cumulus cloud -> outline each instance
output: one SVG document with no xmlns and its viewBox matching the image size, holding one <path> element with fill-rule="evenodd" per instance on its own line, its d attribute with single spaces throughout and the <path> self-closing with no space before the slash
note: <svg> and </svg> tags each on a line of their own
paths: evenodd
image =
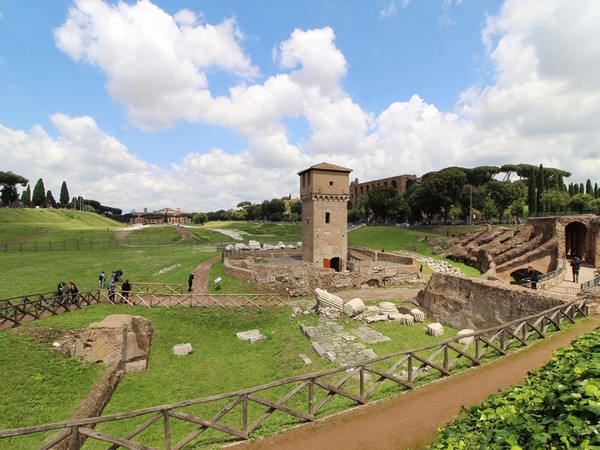
<svg viewBox="0 0 600 450">
<path fill-rule="evenodd" d="M 99 0 L 77 0 L 69 11 L 67 20 L 54 33 L 57 47 L 76 61 L 81 61 L 99 67 L 108 77 L 107 88 L 112 97 L 127 107 L 131 120 L 140 127 L 146 129 L 171 127 L 179 120 L 195 121 L 211 100 L 206 71 L 216 69 L 232 73 L 238 76 L 250 79 L 258 76 L 258 70 L 244 53 L 240 46 L 243 35 L 238 29 L 235 19 L 230 18 L 216 25 L 199 23 L 199 16 L 188 10 L 182 10 L 173 17 L 149 1 L 136 3 L 132 5 L 122 2 L 112 5 Z"/>
<path fill-rule="evenodd" d="M 131 122 L 144 130 L 173 126 L 180 120 L 223 126 L 245 139 L 245 149 L 235 152 L 225 148 L 192 151 L 165 170 L 146 163 L 113 137 L 101 130 L 92 118 L 56 114 L 51 118 L 59 137 L 53 137 L 38 125 L 26 131 L 0 127 L 0 151 L 14 172 L 31 174 L 28 164 L 34 157 L 39 163 L 40 175 L 57 189 L 65 178 L 81 195 L 94 195 L 105 204 L 154 208 L 179 207 L 192 211 L 226 209 L 243 200 L 259 201 L 289 194 L 298 195 L 297 171 L 324 160 L 354 169 L 351 177 L 366 180 L 406 173 L 418 175 L 452 165 L 468 167 L 522 162 L 562 168 L 594 181 L 600 171 L 600 55 L 599 2 L 579 0 L 507 0 L 497 15 L 489 17 L 482 33 L 482 45 L 495 73 L 489 85 L 465 86 L 453 111 L 443 111 L 416 94 L 406 99 L 392 99 L 384 111 L 366 111 L 343 88 L 349 67 L 342 50 L 336 46 L 334 29 L 290 30 L 289 39 L 274 44 L 273 57 L 280 71 L 260 80 L 260 71 L 243 51 L 244 36 L 233 16 L 217 24 L 207 24 L 201 14 L 184 9 L 171 16 L 150 2 L 108 4 L 99 0 L 76 0 L 65 22 L 55 30 L 56 46 L 75 61 L 96 66 L 107 76 L 107 92 L 127 109 Z M 210 70 L 223 71 L 237 80 L 224 95 L 213 95 L 207 74 Z M 297 120 L 306 125 L 306 135 L 292 139 L 285 123 Z M 461 1 L 447 1 L 442 7 L 460 7 Z M 393 0 L 386 9 L 388 15 L 396 6 Z"/>
<path fill-rule="evenodd" d="M 478 129 L 487 131 L 487 140 L 493 136 L 498 145 L 504 140 L 532 159 L 542 155 L 556 162 L 558 166 L 586 178 L 594 179 L 599 163 L 585 148 L 598 148 L 599 143 L 597 130 L 600 126 L 600 66 L 596 63 L 600 58 L 600 49 L 595 43 L 600 37 L 600 29 L 595 25 L 600 17 L 600 4 L 592 1 L 577 0 L 570 2 L 551 0 L 541 3 L 530 0 L 508 1 L 504 5 L 498 16 L 490 17 L 481 36 L 496 70 L 495 84 L 481 88 L 473 88 L 464 92 L 459 103 L 460 110 Z M 583 164 L 576 163 L 574 156 L 586 151 L 592 157 Z M 511 147 L 500 146 L 501 151 L 511 152 Z"/>
</svg>

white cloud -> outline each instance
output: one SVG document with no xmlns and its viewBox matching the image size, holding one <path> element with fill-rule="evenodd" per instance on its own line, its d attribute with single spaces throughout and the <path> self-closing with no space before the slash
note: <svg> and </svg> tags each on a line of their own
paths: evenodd
<svg viewBox="0 0 600 450">
<path fill-rule="evenodd" d="M 383 19 L 389 18 L 395 16 L 397 13 L 397 8 L 396 4 L 394 0 L 391 0 L 389 4 L 383 9 L 379 12 L 379 16 L 382 20 Z M 406 8 L 408 6 L 409 0 L 402 0 L 401 4 L 402 8 Z"/>
<path fill-rule="evenodd" d="M 276 55 L 282 69 L 294 69 L 301 66 L 289 76 L 299 85 L 305 89 L 317 89 L 321 95 L 330 97 L 341 95 L 340 81 L 347 72 L 347 63 L 344 56 L 334 43 L 335 37 L 333 30 L 328 27 L 306 31 L 297 29 L 293 31 L 290 39 L 280 44 L 278 51 Z"/>
<path fill-rule="evenodd" d="M 211 98 L 205 71 L 213 69 L 221 70 L 249 79 L 258 76 L 258 69 L 254 67 L 239 45 L 242 36 L 234 19 L 227 19 L 217 25 L 197 24 L 198 17 L 190 10 L 181 10 L 174 18 L 147 0 L 131 5 L 121 2 L 114 5 L 107 4 L 100 0 L 76 0 L 64 24 L 55 30 L 55 38 L 58 48 L 76 61 L 82 61 L 99 67 L 108 77 L 107 88 L 113 98 L 127 107 L 131 120 L 141 128 L 164 128 L 173 126 L 178 120 L 197 120 L 200 111 L 210 104 Z"/>
<path fill-rule="evenodd" d="M 496 69 L 496 83 L 481 90 L 472 89 L 463 93 L 461 111 L 481 129 L 488 131 L 488 138 L 498 133 L 502 137 L 502 130 L 510 129 L 515 138 L 507 140 L 513 146 L 532 159 L 544 156 L 562 168 L 571 171 L 584 179 L 597 177 L 598 159 L 590 158 L 585 163 L 575 165 L 580 153 L 595 154 L 590 149 L 599 147 L 600 110 L 600 48 L 597 44 L 600 34 L 597 24 L 600 19 L 600 6 L 597 2 L 579 0 L 571 1 L 549 0 L 541 3 L 533 0 L 509 0 L 504 5 L 499 15 L 489 19 L 482 36 Z M 511 148 L 504 146 L 499 151 L 511 152 Z"/>
<path fill-rule="evenodd" d="M 599 33 L 600 3 L 594 1 L 508 0 L 497 16 L 489 18 L 481 38 L 496 74 L 491 85 L 465 87 L 454 111 L 442 111 L 416 94 L 409 99 L 394 99 L 383 112 L 365 111 L 344 89 L 343 82 L 349 68 L 345 56 L 336 46 L 333 29 L 292 30 L 289 38 L 274 47 L 274 59 L 281 71 L 256 83 L 259 72 L 239 45 L 244 37 L 233 17 L 215 25 L 205 23 L 202 14 L 183 9 L 172 17 L 149 2 L 108 5 L 98 0 L 78 0 L 70 11 L 67 21 L 54 33 L 58 47 L 76 61 L 95 65 L 106 73 L 108 93 L 128 109 L 130 120 L 145 129 L 171 126 L 181 119 L 226 127 L 246 139 L 246 148 L 237 153 L 221 148 L 191 152 L 165 170 L 144 162 L 113 137 L 101 130 L 92 118 L 56 114 L 51 118 L 59 134 L 55 139 L 38 125 L 27 132 L 0 127 L 0 151 L 5 165 L 15 172 L 40 177 L 56 190 L 65 179 L 75 195 L 92 196 L 110 206 L 157 209 L 165 206 L 208 211 L 231 208 L 242 200 L 259 201 L 298 192 L 297 172 L 322 160 L 354 169 L 351 177 L 366 180 L 406 173 L 419 175 L 448 166 L 501 165 L 507 163 L 526 163 L 563 168 L 577 175 L 577 181 L 596 180 L 600 169 L 600 61 Z M 229 88 L 228 95 L 213 96 L 206 74 L 208 70 L 222 70 L 240 80 Z M 305 121 L 307 134 L 293 142 L 286 128 L 286 119 Z M 31 160 L 39 161 L 39 174 L 30 174 Z M 461 6 L 458 0 L 445 6 Z"/>
</svg>

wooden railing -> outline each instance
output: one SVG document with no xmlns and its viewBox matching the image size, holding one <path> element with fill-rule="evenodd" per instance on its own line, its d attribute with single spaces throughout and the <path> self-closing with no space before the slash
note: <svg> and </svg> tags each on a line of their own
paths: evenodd
<svg viewBox="0 0 600 450">
<path fill-rule="evenodd" d="M 530 344 L 534 340 L 545 338 L 552 331 L 559 331 L 564 320 L 573 324 L 575 317 L 585 316 L 586 299 L 582 298 L 534 315 L 493 328 L 458 337 L 454 337 L 437 344 L 412 350 L 398 352 L 330 370 L 288 378 L 253 388 L 94 418 L 82 419 L 9 430 L 0 431 L 0 438 L 15 437 L 57 430 L 57 434 L 38 448 L 46 449 L 70 439 L 70 448 L 78 450 L 84 437 L 114 445 L 110 448 L 122 447 L 129 449 L 155 448 L 180 449 L 196 439 L 208 430 L 217 431 L 217 438 L 213 435 L 209 444 L 223 443 L 225 439 L 249 439 L 251 434 L 276 413 L 281 421 L 281 414 L 289 416 L 286 425 L 290 426 L 298 422 L 313 421 L 344 409 L 398 393 L 472 367 Z M 115 432 L 108 423 L 133 419 L 137 424 L 127 423 L 133 428 L 128 432 Z M 160 437 L 148 438 L 148 433 L 141 433 L 161 426 L 157 432 Z M 334 399 L 346 399 L 347 405 L 329 403 Z M 145 439 L 155 440 L 147 444 L 141 443 Z"/>
<path fill-rule="evenodd" d="M 104 298 L 101 291 L 93 291 L 89 292 L 59 296 L 54 293 L 47 293 L 24 296 L 11 298 L 0 301 L 0 330 L 9 327 L 15 327 L 32 320 L 37 320 L 49 315 L 55 315 L 96 303 L 102 302 Z"/>
<path fill-rule="evenodd" d="M 40 319 L 49 315 L 56 315 L 97 303 L 128 304 L 132 306 L 157 307 L 253 307 L 276 306 L 291 306 L 295 304 L 288 299 L 270 294 L 214 294 L 176 293 L 181 289 L 181 285 L 172 286 L 163 284 L 148 283 L 135 286 L 126 297 L 122 291 L 115 291 L 113 296 L 106 290 L 100 290 L 80 293 L 73 295 L 58 296 L 54 293 L 46 293 L 23 296 L 0 300 L 0 330 L 21 325 L 22 323 Z"/>
</svg>

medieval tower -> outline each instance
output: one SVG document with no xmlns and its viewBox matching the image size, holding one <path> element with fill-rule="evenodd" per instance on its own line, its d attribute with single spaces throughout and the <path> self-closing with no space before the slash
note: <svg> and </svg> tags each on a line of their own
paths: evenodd
<svg viewBox="0 0 600 450">
<path fill-rule="evenodd" d="M 298 173 L 300 177 L 300 195 L 302 203 L 302 260 L 309 262 L 318 267 L 332 268 L 338 271 L 345 270 L 347 253 L 347 203 L 349 199 L 349 175 L 352 170 L 326 163 L 320 163 Z"/>
</svg>

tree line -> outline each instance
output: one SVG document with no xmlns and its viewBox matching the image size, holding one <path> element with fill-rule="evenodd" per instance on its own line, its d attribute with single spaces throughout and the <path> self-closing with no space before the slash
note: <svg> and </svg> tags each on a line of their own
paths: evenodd
<svg viewBox="0 0 600 450">
<path fill-rule="evenodd" d="M 574 213 L 600 213 L 600 191 L 597 182 L 593 185 L 589 178 L 586 183 L 565 185 L 564 179 L 572 176 L 569 172 L 559 169 L 522 164 L 500 166 L 481 166 L 473 168 L 450 167 L 423 175 L 419 183 L 413 185 L 403 194 L 395 188 L 385 186 L 376 188 L 360 198 L 355 205 L 349 204 L 349 221 L 353 223 L 361 222 L 406 223 L 470 223 L 477 221 L 520 222 L 523 216 Z"/>
<path fill-rule="evenodd" d="M 207 221 L 259 221 L 282 222 L 299 222 L 302 218 L 302 205 L 300 200 L 296 199 L 292 199 L 291 195 L 283 198 L 275 198 L 258 203 L 253 203 L 249 201 L 243 201 L 237 204 L 237 209 L 221 210 L 206 213 L 202 212 L 193 214 L 192 222 L 197 223 L 203 223 Z"/>
<path fill-rule="evenodd" d="M 571 173 L 564 170 L 526 164 L 510 164 L 501 166 L 479 166 L 474 168 L 450 167 L 424 174 L 419 181 L 402 193 L 393 187 L 385 186 L 373 189 L 353 204 L 348 203 L 348 219 L 350 223 L 364 222 L 387 223 L 471 223 L 477 221 L 519 222 L 525 216 L 572 213 L 600 213 L 600 190 L 597 182 L 593 184 L 589 179 L 585 183 L 565 184 L 564 179 L 570 177 Z M 55 200 L 51 190 L 46 190 L 42 179 L 37 180 L 32 192 L 28 179 L 11 172 L 0 172 L 0 201 L 2 206 L 43 207 L 67 208 L 95 212 L 125 222 L 131 218 L 131 214 L 123 215 L 121 209 L 101 205 L 98 201 L 76 197 L 71 198 L 65 180 L 61 186 L 59 200 Z M 302 220 L 302 203 L 290 196 L 257 202 L 243 201 L 237 204 L 237 209 L 222 210 L 187 214 L 195 224 L 217 220 L 236 221 L 281 221 L 298 222 Z M 25 187 L 21 195 L 18 194 L 17 185 Z"/>
<path fill-rule="evenodd" d="M 28 179 L 22 176 L 9 171 L 5 172 L 0 171 L 0 198 L 1 206 L 6 207 L 49 208 L 62 208 L 88 211 L 110 216 L 122 216 L 122 210 L 103 205 L 98 201 L 90 199 L 85 199 L 80 196 L 70 198 L 66 181 L 62 181 L 58 202 L 55 198 L 51 190 L 46 190 L 44 183 L 42 178 L 38 179 L 32 191 Z M 25 187 L 20 196 L 17 189 L 17 184 Z"/>
</svg>

